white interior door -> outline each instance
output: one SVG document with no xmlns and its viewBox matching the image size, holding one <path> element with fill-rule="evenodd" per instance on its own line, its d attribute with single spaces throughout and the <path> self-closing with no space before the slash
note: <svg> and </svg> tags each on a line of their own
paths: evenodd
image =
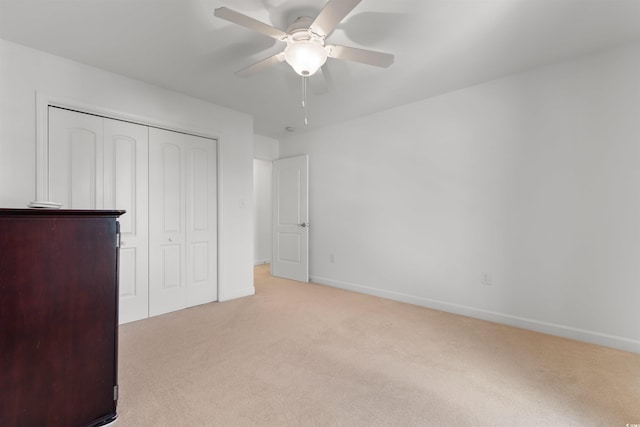
<svg viewBox="0 0 640 427">
<path fill-rule="evenodd" d="M 153 316 L 181 309 L 186 306 L 186 276 L 185 272 L 186 250 L 186 220 L 185 216 L 186 204 L 185 161 L 185 135 L 150 127 L 149 132 L 149 281 L 149 315 Z"/>
<path fill-rule="evenodd" d="M 49 173 L 48 177 L 49 185 L 49 200 L 55 202 L 62 203 L 62 207 L 68 209 L 102 209 L 104 205 L 103 167 L 104 161 L 103 134 L 103 118 L 66 110 L 58 108 L 49 107 L 49 130 L 48 151 Z"/>
<path fill-rule="evenodd" d="M 216 141 L 175 132 L 151 128 L 149 132 L 149 238 L 150 246 L 149 251 L 150 281 L 149 312 L 151 316 L 217 300 L 217 158 Z"/>
<path fill-rule="evenodd" d="M 128 211 L 119 220 L 121 228 L 121 241 L 119 275 L 120 301 L 119 310 L 120 324 L 148 317 L 148 157 L 148 127 L 83 113 L 49 107 L 49 137 L 48 142 L 49 164 L 49 200 L 62 202 L 64 208 L 77 209 L 120 209 Z"/>
<path fill-rule="evenodd" d="M 120 294 L 119 313 L 119 320 L 121 324 L 149 317 L 148 297 L 149 293 L 148 268 L 148 127 L 141 125 L 110 119 L 104 119 L 105 173 L 104 183 L 105 189 L 105 207 L 127 211 L 119 218 L 121 237 L 119 275 L 119 290 Z"/>
<path fill-rule="evenodd" d="M 271 270 L 273 275 L 305 282 L 309 281 L 308 252 L 309 226 L 308 217 L 308 155 L 277 160 L 273 162 L 273 249 Z"/>
<path fill-rule="evenodd" d="M 186 199 L 187 203 L 186 214 L 186 260 L 187 264 L 186 275 L 186 306 L 188 307 L 217 300 L 217 152 L 216 141 L 190 135 L 185 135 L 186 145 Z"/>
</svg>

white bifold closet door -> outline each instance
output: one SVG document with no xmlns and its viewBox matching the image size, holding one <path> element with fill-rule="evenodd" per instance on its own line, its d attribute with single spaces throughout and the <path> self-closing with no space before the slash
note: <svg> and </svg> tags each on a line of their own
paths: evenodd
<svg viewBox="0 0 640 427">
<path fill-rule="evenodd" d="M 148 257 L 149 253 L 148 218 L 148 130 L 146 126 L 104 118 L 104 168 L 105 206 L 127 211 L 119 218 L 121 237 L 119 265 L 119 316 L 120 324 L 149 317 Z"/>
<path fill-rule="evenodd" d="M 50 107 L 49 112 L 48 147 L 48 200 L 60 203 L 64 209 L 104 209 L 104 145 L 103 118 L 91 115 Z"/>
<path fill-rule="evenodd" d="M 113 209 L 126 210 L 126 214 L 120 217 L 121 237 L 119 276 L 119 322 L 124 323 L 149 317 L 148 293 L 148 127 L 140 125 L 62 109 L 49 107 L 48 164 L 49 200 L 62 203 L 64 209 Z"/>
<path fill-rule="evenodd" d="M 149 181 L 150 285 L 150 315 L 156 315 L 208 302 L 217 300 L 217 267 L 216 172 L 216 148 L 213 140 L 160 129 L 151 128 L 149 132 Z"/>
<path fill-rule="evenodd" d="M 121 238 L 119 278 L 120 294 L 120 324 L 195 305 L 217 300 L 217 224 L 216 141 L 88 114 L 49 107 L 48 167 L 48 200 L 62 203 L 66 209 L 122 209 L 128 212 L 120 218 Z"/>
</svg>

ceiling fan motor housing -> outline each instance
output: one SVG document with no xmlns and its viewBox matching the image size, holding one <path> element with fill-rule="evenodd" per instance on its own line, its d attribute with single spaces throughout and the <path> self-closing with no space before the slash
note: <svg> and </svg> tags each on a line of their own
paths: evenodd
<svg viewBox="0 0 640 427">
<path fill-rule="evenodd" d="M 302 30 L 308 31 L 310 27 L 313 22 L 312 18 L 305 16 L 300 16 L 288 27 L 286 31 L 288 34 L 292 34 L 295 32 Z"/>
</svg>

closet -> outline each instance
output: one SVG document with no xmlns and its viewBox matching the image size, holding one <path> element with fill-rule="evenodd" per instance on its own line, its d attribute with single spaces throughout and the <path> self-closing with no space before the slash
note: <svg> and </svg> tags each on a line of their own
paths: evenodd
<svg viewBox="0 0 640 427">
<path fill-rule="evenodd" d="M 67 209 L 110 209 L 127 210 L 121 218 L 120 279 L 120 324 L 217 300 L 217 142 L 211 139 L 49 106 L 48 165 L 47 175 L 49 200 L 60 202 Z"/>
</svg>

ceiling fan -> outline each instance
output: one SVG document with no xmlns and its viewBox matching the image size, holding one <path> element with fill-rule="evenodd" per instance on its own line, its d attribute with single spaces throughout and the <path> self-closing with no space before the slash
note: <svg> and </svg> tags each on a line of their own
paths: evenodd
<svg viewBox="0 0 640 427">
<path fill-rule="evenodd" d="M 299 17 L 287 28 L 286 32 L 225 7 L 215 8 L 214 15 L 220 18 L 264 34 L 287 44 L 283 51 L 267 58 L 236 72 L 240 77 L 248 77 L 278 63 L 285 61 L 293 68 L 296 73 L 304 77 L 310 76 L 317 72 L 319 68 L 323 66 L 328 58 L 332 58 L 357 62 L 380 67 L 389 67 L 394 61 L 394 56 L 391 54 L 345 46 L 326 44 L 325 40 L 334 30 L 343 18 L 348 14 L 359 4 L 361 0 L 329 0 L 315 19 L 305 16 Z"/>
</svg>

